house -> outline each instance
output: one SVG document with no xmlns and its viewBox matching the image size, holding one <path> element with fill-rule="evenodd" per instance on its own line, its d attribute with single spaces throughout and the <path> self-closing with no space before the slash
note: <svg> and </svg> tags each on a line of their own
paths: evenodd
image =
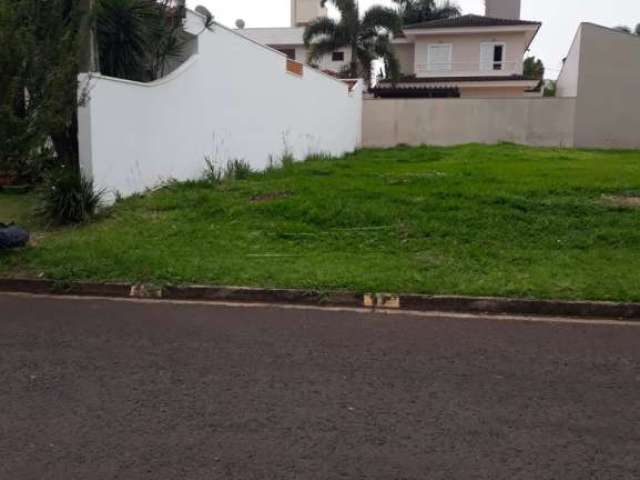
<svg viewBox="0 0 640 480">
<path fill-rule="evenodd" d="M 327 8 L 320 5 L 320 0 L 291 0 L 291 26 L 279 28 L 251 28 L 239 30 L 242 35 L 261 44 L 266 45 L 285 54 L 291 59 L 303 63 L 307 63 L 307 51 L 303 39 L 305 28 L 310 22 L 319 17 L 328 16 Z M 337 74 L 347 66 L 351 59 L 351 52 L 348 48 L 334 51 L 331 55 L 327 55 L 315 62 L 318 67 L 326 71 Z"/>
<path fill-rule="evenodd" d="M 486 15 L 464 15 L 459 17 L 437 20 L 406 26 L 401 37 L 393 40 L 403 76 L 400 82 L 394 85 L 389 82 L 381 82 L 373 92 L 378 97 L 516 97 L 541 95 L 540 79 L 527 79 L 523 73 L 523 62 L 525 54 L 541 27 L 541 22 L 520 20 L 520 0 L 486 0 Z"/>
<path fill-rule="evenodd" d="M 393 85 L 389 82 L 380 82 L 371 92 L 378 97 L 517 97 L 541 95 L 541 82 L 537 79 L 527 79 L 523 73 L 523 62 L 525 54 L 541 27 L 541 22 L 520 20 L 521 0 L 486 0 L 485 16 L 469 15 L 405 26 L 403 34 L 393 39 L 402 74 L 402 81 Z M 317 17 L 327 15 L 327 9 L 320 6 L 319 0 L 291 0 L 291 28 L 262 28 L 241 30 L 242 35 L 287 54 L 290 58 L 300 62 L 307 61 L 307 50 L 303 43 L 304 26 Z M 350 61 L 350 49 L 342 49 L 324 57 L 316 63 L 324 70 L 339 73 Z"/>
</svg>

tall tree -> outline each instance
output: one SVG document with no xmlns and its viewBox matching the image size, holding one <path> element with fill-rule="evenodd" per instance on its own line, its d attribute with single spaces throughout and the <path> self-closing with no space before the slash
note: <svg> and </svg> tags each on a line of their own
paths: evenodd
<svg viewBox="0 0 640 480">
<path fill-rule="evenodd" d="M 525 59 L 523 66 L 523 72 L 526 77 L 531 79 L 543 80 L 545 72 L 545 67 L 542 60 L 538 59 L 534 56 L 530 56 Z"/>
<path fill-rule="evenodd" d="M 77 168 L 77 135 L 78 75 L 83 34 L 80 27 L 85 14 L 78 0 L 13 0 L 2 2 L 2 23 L 0 31 L 4 53 L 0 73 L 0 108 L 9 114 L 3 118 L 9 120 L 0 127 L 11 129 L 11 121 L 18 122 L 21 126 L 20 131 L 13 131 L 14 136 L 2 141 L 2 150 L 9 144 L 15 145 L 25 141 L 29 149 L 41 149 L 46 138 L 52 142 L 59 163 Z M 27 156 L 30 152 L 20 151 L 21 156 Z"/>
<path fill-rule="evenodd" d="M 447 0 L 440 2 L 436 0 L 393 0 L 398 6 L 398 13 L 403 17 L 404 24 L 409 25 L 428 21 L 454 17 L 461 15 L 461 10 L 457 5 Z"/>
<path fill-rule="evenodd" d="M 326 17 L 319 18 L 311 22 L 306 28 L 304 34 L 305 45 L 308 49 L 308 61 L 312 63 L 318 60 L 323 56 L 340 49 L 347 48 L 351 53 L 351 59 L 341 75 L 353 78 L 363 77 L 368 85 L 371 80 L 373 61 L 380 58 L 385 62 L 387 76 L 396 79 L 399 75 L 399 64 L 393 50 L 390 34 L 400 34 L 402 23 L 401 18 L 394 9 L 378 6 L 371 7 L 361 17 L 357 0 L 321 0 L 321 5 L 325 6 L 328 1 L 334 4 L 342 16 L 339 21 Z"/>
</svg>

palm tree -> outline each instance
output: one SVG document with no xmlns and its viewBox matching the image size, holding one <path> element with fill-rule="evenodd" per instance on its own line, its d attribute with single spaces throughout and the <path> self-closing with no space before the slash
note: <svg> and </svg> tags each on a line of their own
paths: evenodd
<svg viewBox="0 0 640 480">
<path fill-rule="evenodd" d="M 396 34 L 401 31 L 402 20 L 394 9 L 378 6 L 373 6 L 360 16 L 357 0 L 321 0 L 322 7 L 329 1 L 339 10 L 341 17 L 339 21 L 326 17 L 320 17 L 310 23 L 306 28 L 304 34 L 304 41 L 308 51 L 308 63 L 313 63 L 323 56 L 343 48 L 348 48 L 351 52 L 351 59 L 349 63 L 340 74 L 352 78 L 363 77 L 369 85 L 371 80 L 372 64 L 376 59 L 381 58 L 385 63 L 387 75 L 394 79 L 399 76 L 399 64 L 395 56 L 391 42 L 390 33 Z"/>
<path fill-rule="evenodd" d="M 439 3 L 435 0 L 393 0 L 398 6 L 398 10 L 403 19 L 405 25 L 409 25 L 428 21 L 461 16 L 461 9 L 456 5 L 447 0 Z"/>
</svg>

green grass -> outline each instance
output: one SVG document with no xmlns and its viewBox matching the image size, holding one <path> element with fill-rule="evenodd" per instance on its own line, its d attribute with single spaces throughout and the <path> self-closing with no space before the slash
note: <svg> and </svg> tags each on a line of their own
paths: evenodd
<svg viewBox="0 0 640 480">
<path fill-rule="evenodd" d="M 8 223 L 13 222 L 31 228 L 39 224 L 34 214 L 36 207 L 36 199 L 34 194 L 22 194 L 4 193 L 0 190 L 0 223 Z"/>
<path fill-rule="evenodd" d="M 399 148 L 387 150 L 365 150 L 338 160 L 319 159 L 217 185 L 203 183 L 175 184 L 156 192 L 119 203 L 108 218 L 84 227 L 50 232 L 38 245 L 17 253 L 0 255 L 0 275 L 43 273 L 51 279 L 118 280 L 300 288 L 577 299 L 640 301 L 640 209 L 604 201 L 603 196 L 640 196 L 640 153 L 631 151 L 588 151 L 528 148 L 512 145 L 486 146 L 472 145 L 450 148 Z"/>
</svg>

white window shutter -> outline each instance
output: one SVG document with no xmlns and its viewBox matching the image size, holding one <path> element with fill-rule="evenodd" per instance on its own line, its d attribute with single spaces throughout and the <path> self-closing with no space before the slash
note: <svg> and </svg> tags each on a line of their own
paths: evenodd
<svg viewBox="0 0 640 480">
<path fill-rule="evenodd" d="M 494 49 L 495 47 L 493 43 L 481 44 L 480 65 L 481 71 L 493 71 L 494 55 Z"/>
<path fill-rule="evenodd" d="M 430 45 L 428 51 L 428 70 L 438 72 L 447 71 L 451 71 L 451 45 L 446 44 L 438 45 Z"/>
</svg>

